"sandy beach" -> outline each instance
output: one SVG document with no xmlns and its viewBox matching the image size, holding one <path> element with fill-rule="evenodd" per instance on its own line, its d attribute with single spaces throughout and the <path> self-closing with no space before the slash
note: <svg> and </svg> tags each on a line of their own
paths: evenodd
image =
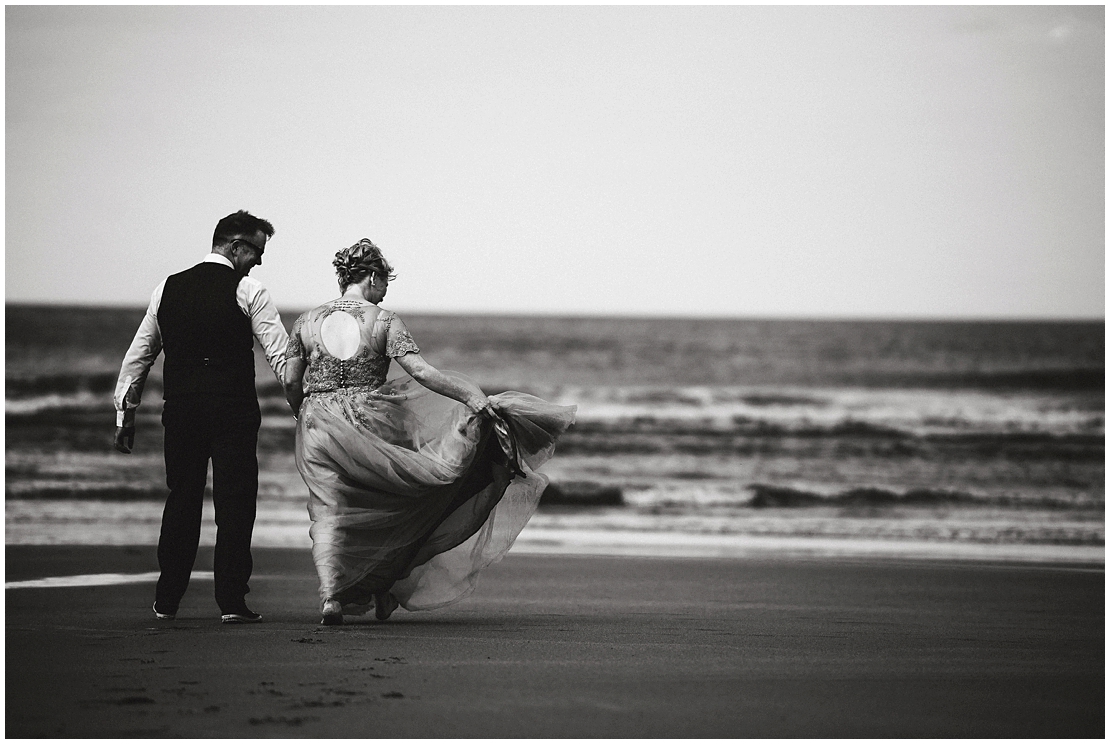
<svg viewBox="0 0 1110 744">
<path fill-rule="evenodd" d="M 68 546 L 7 546 L 7 737 L 1102 737 L 1104 732 L 1104 572 L 1101 564 L 1053 564 L 812 557 L 699 558 L 512 554 L 485 573 L 475 595 L 452 607 L 425 613 L 398 612 L 387 624 L 360 617 L 339 628 L 317 626 L 315 577 L 310 556 L 306 550 L 256 548 L 250 605 L 266 616 L 259 626 L 221 626 L 206 574 L 198 572 L 175 622 L 157 622 L 149 610 L 154 584 L 142 575 L 157 569 L 152 547 Z M 109 573 L 132 575 L 134 584 L 36 588 L 13 583 L 32 579 Z M 196 571 L 211 571 L 211 550 L 202 548 Z"/>
</svg>

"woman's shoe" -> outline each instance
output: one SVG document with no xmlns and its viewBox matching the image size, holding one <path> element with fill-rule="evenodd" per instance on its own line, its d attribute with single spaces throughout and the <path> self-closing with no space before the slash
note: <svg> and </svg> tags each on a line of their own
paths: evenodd
<svg viewBox="0 0 1110 744">
<path fill-rule="evenodd" d="M 375 616 L 377 620 L 382 621 L 387 620 L 397 608 L 400 605 L 390 592 L 374 595 L 375 603 Z"/>
<path fill-rule="evenodd" d="M 322 606 L 322 616 L 321 625 L 339 625 L 343 624 L 342 608 L 339 602 L 333 599 L 327 599 Z"/>
</svg>

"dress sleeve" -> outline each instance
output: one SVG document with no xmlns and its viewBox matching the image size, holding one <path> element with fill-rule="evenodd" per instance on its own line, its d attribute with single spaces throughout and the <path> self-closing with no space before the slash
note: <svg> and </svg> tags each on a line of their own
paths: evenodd
<svg viewBox="0 0 1110 744">
<path fill-rule="evenodd" d="M 300 315 L 297 319 L 292 327 L 286 348 L 285 355 L 285 359 L 295 358 L 306 359 L 305 348 L 301 339 L 300 335 L 304 320 L 304 315 Z"/>
<path fill-rule="evenodd" d="M 387 320 L 388 325 L 386 336 L 386 356 L 393 358 L 403 356 L 409 353 L 421 353 L 419 348 L 408 331 L 403 321 L 392 312 Z"/>
</svg>

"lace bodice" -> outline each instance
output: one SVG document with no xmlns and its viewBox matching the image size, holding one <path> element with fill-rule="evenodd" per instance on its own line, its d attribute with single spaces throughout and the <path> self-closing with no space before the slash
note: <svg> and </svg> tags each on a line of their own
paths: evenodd
<svg viewBox="0 0 1110 744">
<path fill-rule="evenodd" d="M 306 394 L 356 387 L 377 388 L 386 381 L 391 357 L 378 355 L 368 347 L 354 357 L 344 360 L 338 359 L 319 349 L 312 352 L 307 360 L 309 365 L 304 378 L 303 385 Z"/>
<path fill-rule="evenodd" d="M 393 313 L 370 304 L 341 299 L 310 311 L 300 316 L 295 323 L 291 332 L 286 357 L 303 359 L 307 364 L 302 386 L 306 395 L 352 388 L 375 389 L 384 383 L 388 374 L 390 359 L 410 353 L 420 353 L 418 347 L 402 321 Z M 352 356 L 343 360 L 331 354 L 323 340 L 322 330 L 325 319 L 337 312 L 344 312 L 356 321 L 361 336 L 357 350 Z"/>
</svg>

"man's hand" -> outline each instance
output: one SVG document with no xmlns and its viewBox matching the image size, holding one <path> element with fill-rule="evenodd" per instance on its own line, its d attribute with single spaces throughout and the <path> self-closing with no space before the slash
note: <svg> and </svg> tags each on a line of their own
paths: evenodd
<svg viewBox="0 0 1110 744">
<path fill-rule="evenodd" d="M 116 427 L 114 442 L 114 446 L 116 450 L 127 455 L 131 453 L 134 445 L 135 435 L 135 425 Z"/>
</svg>

